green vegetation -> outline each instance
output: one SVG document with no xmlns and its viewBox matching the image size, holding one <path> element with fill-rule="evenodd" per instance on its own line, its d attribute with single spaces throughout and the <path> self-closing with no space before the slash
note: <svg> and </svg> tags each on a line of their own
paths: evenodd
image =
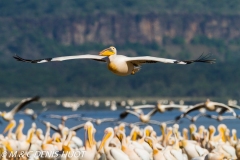
<svg viewBox="0 0 240 160">
<path fill-rule="evenodd" d="M 197 36 L 193 38 L 191 43 L 194 44 L 200 44 L 208 46 L 211 46 L 219 48 L 220 47 L 227 47 L 224 45 L 226 45 L 224 41 L 224 40 L 219 39 L 209 38 L 207 36 L 201 35 L 199 36 Z"/>
<path fill-rule="evenodd" d="M 21 16 L 32 17 L 39 17 L 48 15 L 55 16 L 60 16 L 62 17 L 70 15 L 85 15 L 99 13 L 111 13 L 116 14 L 122 13 L 124 14 L 129 13 L 133 14 L 160 13 L 193 13 L 216 14 L 220 13 L 223 14 L 240 14 L 240 1 L 236 0 L 220 0 L 216 1 L 202 0 L 195 1 L 189 0 L 180 1 L 172 0 L 157 0 L 159 1 L 151 0 L 146 1 L 144 0 L 125 0 L 121 1 L 105 0 L 69 0 L 71 1 L 59 0 L 44 1 L 40 0 L 12 0 L 10 1 L 0 1 L 0 16 L 13 16 L 17 17 Z"/>
<path fill-rule="evenodd" d="M 29 96 L 29 94 L 38 94 L 46 97 L 50 96 L 71 97 L 95 97 L 110 96 L 136 97 L 140 96 L 169 97 L 187 96 L 204 97 L 235 97 L 239 96 L 238 83 L 240 75 L 240 71 L 235 66 L 239 63 L 233 63 L 229 64 L 223 63 L 218 63 L 213 65 L 201 64 L 196 64 L 185 66 L 160 64 L 150 65 L 145 65 L 139 73 L 133 76 L 124 77 L 120 77 L 108 72 L 106 66 L 92 61 L 78 62 L 75 61 L 70 63 L 66 62 L 58 63 L 36 65 L 32 64 L 19 64 L 19 62 L 12 62 L 13 66 L 5 68 L 5 72 L 0 73 L 1 78 L 0 83 L 5 85 L 1 85 L 1 91 L 0 95 L 4 96 L 8 95 L 13 96 Z"/>
</svg>

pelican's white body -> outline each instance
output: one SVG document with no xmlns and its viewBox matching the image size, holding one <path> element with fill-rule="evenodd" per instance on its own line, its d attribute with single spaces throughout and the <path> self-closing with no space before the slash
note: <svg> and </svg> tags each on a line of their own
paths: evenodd
<svg viewBox="0 0 240 160">
<path fill-rule="evenodd" d="M 121 55 L 112 55 L 108 57 L 107 62 L 108 69 L 115 74 L 122 76 L 130 75 L 132 72 L 134 68 L 134 65 L 130 62 L 126 60 L 129 59 L 125 56 Z"/>
</svg>

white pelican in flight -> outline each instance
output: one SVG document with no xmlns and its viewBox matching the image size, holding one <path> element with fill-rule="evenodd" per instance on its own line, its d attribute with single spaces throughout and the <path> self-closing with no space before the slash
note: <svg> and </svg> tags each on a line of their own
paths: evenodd
<svg viewBox="0 0 240 160">
<path fill-rule="evenodd" d="M 228 111 L 232 113 L 234 117 L 238 117 L 237 116 L 235 112 L 232 107 L 229 106 L 222 103 L 210 101 L 210 99 L 207 99 L 205 102 L 199 103 L 195 105 L 187 110 L 182 114 L 181 115 L 176 117 L 175 120 L 177 121 L 184 117 L 188 114 L 193 111 L 204 109 L 205 111 L 205 109 L 209 111 L 216 111 L 217 109 L 221 109 L 219 113 L 219 115 L 221 115 L 225 112 Z"/>
<path fill-rule="evenodd" d="M 3 119 L 7 121 L 13 120 L 14 119 L 14 115 L 20 110 L 28 104 L 32 102 L 40 100 L 39 99 L 38 95 L 37 97 L 36 95 L 35 97 L 23 99 L 19 104 L 14 107 L 11 111 L 7 112 L 6 111 L 0 112 L 0 117 L 1 115 Z"/>
<path fill-rule="evenodd" d="M 190 64 L 196 62 L 213 63 L 216 61 L 213 59 L 208 59 L 210 55 L 204 55 L 206 56 L 201 55 L 198 59 L 192 60 L 180 60 L 170 59 L 155 57 L 148 56 L 132 57 L 128 57 L 123 55 L 119 55 L 117 54 L 117 50 L 115 47 L 111 46 L 108 48 L 103 50 L 98 54 L 100 55 L 85 55 L 67 56 L 51 58 L 38 59 L 34 60 L 26 59 L 22 58 L 17 55 L 13 56 L 16 60 L 24 62 L 37 63 L 43 63 L 53 61 L 62 61 L 76 59 L 90 59 L 99 61 L 106 62 L 109 70 L 115 74 L 119 75 L 120 76 L 126 76 L 132 74 L 132 75 L 139 71 L 142 64 L 147 63 L 155 63 L 160 62 L 165 63 L 186 64 Z"/>
</svg>

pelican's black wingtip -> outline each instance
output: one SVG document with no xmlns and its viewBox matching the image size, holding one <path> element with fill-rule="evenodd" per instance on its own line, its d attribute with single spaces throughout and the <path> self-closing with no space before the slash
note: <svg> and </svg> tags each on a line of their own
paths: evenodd
<svg viewBox="0 0 240 160">
<path fill-rule="evenodd" d="M 12 57 L 18 61 L 25 62 L 31 62 L 31 61 L 23 58 L 15 54 L 15 55 Z"/>
<path fill-rule="evenodd" d="M 37 96 L 32 97 L 32 100 L 37 101 L 40 99 L 40 96 L 36 95 Z"/>
<path fill-rule="evenodd" d="M 23 61 L 23 59 L 17 55 L 16 54 L 12 57 L 18 61 Z"/>
<path fill-rule="evenodd" d="M 181 121 L 179 120 L 181 119 L 186 116 L 184 115 L 186 114 L 182 114 L 178 116 L 176 117 L 175 117 L 174 121 L 177 122 Z"/>
<path fill-rule="evenodd" d="M 125 111 L 123 112 L 119 115 L 119 119 L 124 119 L 126 116 L 127 118 L 127 116 L 129 113 Z"/>
<path fill-rule="evenodd" d="M 36 60 L 26 59 L 23 58 L 15 54 L 15 55 L 12 57 L 18 61 L 25 62 L 34 63 L 38 63 L 49 62 L 53 59 L 51 58 L 37 59 Z"/>
<path fill-rule="evenodd" d="M 211 64 L 216 63 L 216 59 L 210 59 L 210 58 L 212 55 L 212 53 L 211 53 L 204 55 L 204 53 L 202 53 L 197 59 L 193 60 L 185 60 L 181 62 L 185 62 L 186 64 L 190 64 L 196 62 L 208 63 Z"/>
</svg>

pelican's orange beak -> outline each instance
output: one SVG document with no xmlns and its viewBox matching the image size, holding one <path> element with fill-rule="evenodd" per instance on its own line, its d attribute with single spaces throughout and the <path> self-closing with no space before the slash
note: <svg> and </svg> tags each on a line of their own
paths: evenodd
<svg viewBox="0 0 240 160">
<path fill-rule="evenodd" d="M 12 121 L 10 121 L 10 122 L 6 128 L 4 129 L 3 133 L 5 133 L 15 126 L 15 123 Z"/>
<path fill-rule="evenodd" d="M 101 143 L 98 149 L 98 152 L 102 151 L 101 150 L 104 146 L 106 142 L 109 138 L 111 136 L 111 132 L 107 133 L 105 133 L 104 138 L 103 138 Z"/>
<path fill-rule="evenodd" d="M 88 126 L 87 131 L 89 144 L 91 148 L 93 145 L 93 139 L 92 132 L 93 134 L 92 130 L 92 126 Z"/>
<path fill-rule="evenodd" d="M 114 55 L 115 54 L 113 50 L 110 48 L 106 48 L 108 49 L 105 49 L 100 52 L 99 53 L 100 56 L 107 56 Z"/>
</svg>

